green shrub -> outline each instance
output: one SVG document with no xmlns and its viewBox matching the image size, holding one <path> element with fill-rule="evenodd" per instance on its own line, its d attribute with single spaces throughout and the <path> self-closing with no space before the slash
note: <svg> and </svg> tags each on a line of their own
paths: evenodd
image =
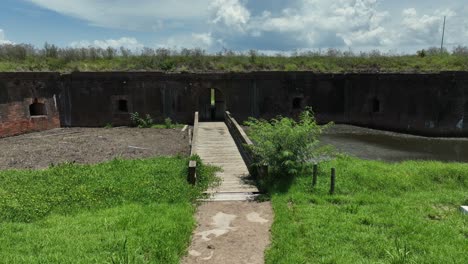
<svg viewBox="0 0 468 264">
<path fill-rule="evenodd" d="M 322 133 L 322 131 L 331 125 L 319 126 L 316 122 L 311 108 L 308 108 L 301 114 L 298 122 L 291 118 L 279 117 L 268 121 L 251 118 L 246 124 L 250 127 L 249 134 L 255 144 L 249 148 L 257 158 L 259 164 L 267 164 L 274 171 L 274 175 L 293 176 L 302 171 L 305 165 L 313 160 L 318 160 L 319 157 L 325 154 L 331 154 L 330 148 L 319 145 L 319 137 Z"/>
<path fill-rule="evenodd" d="M 167 117 L 164 121 L 164 124 L 165 128 L 170 129 L 168 128 L 173 128 L 174 126 L 172 122 L 172 119 L 168 117 L 168 119 Z"/>
<path fill-rule="evenodd" d="M 151 128 L 153 125 L 153 121 L 152 117 L 148 114 L 143 118 L 142 116 L 141 118 L 138 112 L 134 112 L 136 113 L 131 113 L 130 117 L 132 122 L 134 126 L 136 126 L 140 128 Z"/>
<path fill-rule="evenodd" d="M 292 63 L 289 63 L 285 65 L 284 70 L 287 71 L 297 71 L 299 69 L 297 65 Z"/>
</svg>

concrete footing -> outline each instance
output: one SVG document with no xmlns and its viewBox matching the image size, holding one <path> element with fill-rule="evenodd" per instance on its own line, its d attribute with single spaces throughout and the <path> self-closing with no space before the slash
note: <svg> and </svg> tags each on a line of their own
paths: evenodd
<svg viewBox="0 0 468 264">
<path fill-rule="evenodd" d="M 460 209 L 460 211 L 464 214 L 468 215 L 468 206 L 461 206 Z"/>
</svg>

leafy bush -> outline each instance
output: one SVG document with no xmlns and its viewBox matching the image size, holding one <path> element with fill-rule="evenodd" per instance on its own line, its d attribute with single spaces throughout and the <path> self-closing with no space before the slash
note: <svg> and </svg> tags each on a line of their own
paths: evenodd
<svg viewBox="0 0 468 264">
<path fill-rule="evenodd" d="M 153 125 L 153 121 L 152 117 L 148 114 L 143 118 L 142 116 L 141 118 L 138 112 L 134 112 L 136 113 L 131 113 L 130 117 L 133 124 L 138 127 L 141 128 L 151 128 Z"/>
<path fill-rule="evenodd" d="M 253 119 L 252 117 L 246 124 L 250 127 L 249 131 L 249 135 L 255 144 L 249 148 L 257 158 L 259 164 L 268 164 L 273 171 L 275 175 L 291 176 L 301 172 L 305 165 L 314 160 L 318 160 L 323 154 L 331 154 L 331 148 L 319 145 L 319 137 L 322 133 L 324 129 L 328 128 L 331 124 L 324 126 L 319 126 L 316 122 L 313 112 L 311 108 L 307 108 L 300 116 L 298 122 L 293 119 L 280 116 L 270 121 Z"/>
<path fill-rule="evenodd" d="M 164 121 L 165 128 L 170 129 L 168 128 L 173 128 L 174 126 L 172 122 L 172 119 L 168 117 L 168 119 L 167 117 Z"/>
</svg>

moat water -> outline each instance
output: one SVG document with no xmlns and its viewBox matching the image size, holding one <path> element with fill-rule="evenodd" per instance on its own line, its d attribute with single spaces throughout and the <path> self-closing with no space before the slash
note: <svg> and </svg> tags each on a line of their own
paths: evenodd
<svg viewBox="0 0 468 264">
<path fill-rule="evenodd" d="M 346 125 L 335 125 L 324 134 L 321 139 L 322 143 L 333 145 L 337 149 L 342 152 L 361 158 L 366 159 L 381 160 L 395 162 L 407 160 L 433 160 L 449 162 L 468 162 L 468 138 L 430 138 L 396 133 L 369 129 Z"/>
</svg>

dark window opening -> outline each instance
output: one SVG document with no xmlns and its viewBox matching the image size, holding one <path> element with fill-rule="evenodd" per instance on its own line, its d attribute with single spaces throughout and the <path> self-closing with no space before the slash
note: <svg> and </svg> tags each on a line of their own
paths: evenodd
<svg viewBox="0 0 468 264">
<path fill-rule="evenodd" d="M 128 112 L 128 104 L 127 100 L 118 100 L 118 111 L 123 112 Z"/>
<path fill-rule="evenodd" d="M 39 103 L 37 98 L 32 102 L 34 103 L 29 106 L 30 116 L 43 116 L 47 115 L 46 111 L 46 107 L 45 104 L 41 103 Z"/>
<path fill-rule="evenodd" d="M 464 121 L 465 119 L 467 123 L 468 121 L 468 101 L 467 101 L 464 106 Z"/>
<path fill-rule="evenodd" d="M 372 111 L 373 113 L 377 113 L 381 112 L 381 108 L 380 101 L 376 98 L 375 97 L 372 101 Z"/>
<path fill-rule="evenodd" d="M 293 109 L 301 109 L 302 107 L 302 98 L 294 98 L 292 104 Z"/>
</svg>

